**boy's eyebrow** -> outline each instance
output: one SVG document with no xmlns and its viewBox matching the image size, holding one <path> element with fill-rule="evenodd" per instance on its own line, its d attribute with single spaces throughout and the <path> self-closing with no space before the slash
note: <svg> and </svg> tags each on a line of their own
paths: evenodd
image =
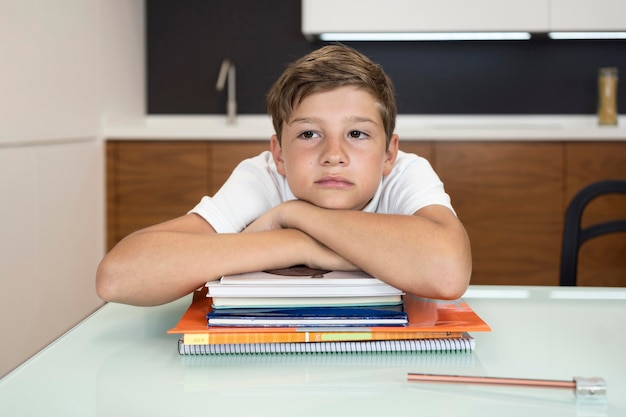
<svg viewBox="0 0 626 417">
<path fill-rule="evenodd" d="M 287 123 L 289 125 L 300 123 L 321 123 L 322 119 L 315 117 L 299 117 L 295 118 Z M 361 122 L 370 123 L 375 125 L 379 125 L 376 121 L 368 117 L 358 116 L 351 116 L 347 118 L 347 121 L 352 122 Z"/>
<path fill-rule="evenodd" d="M 298 123 L 319 123 L 322 121 L 318 118 L 312 117 L 299 117 L 293 119 L 287 122 L 289 123 L 286 124 L 290 125 Z"/>
<path fill-rule="evenodd" d="M 378 123 L 374 120 L 368 117 L 354 116 L 350 118 L 349 117 L 350 121 L 357 122 L 361 122 L 370 123 L 376 125 L 378 125 Z"/>
</svg>

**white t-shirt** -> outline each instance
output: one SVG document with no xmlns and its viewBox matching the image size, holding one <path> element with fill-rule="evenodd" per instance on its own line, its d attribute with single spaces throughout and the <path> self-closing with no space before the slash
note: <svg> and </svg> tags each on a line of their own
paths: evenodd
<svg viewBox="0 0 626 417">
<path fill-rule="evenodd" d="M 242 161 L 235 169 L 229 178 L 213 197 L 205 196 L 191 212 L 201 216 L 219 233 L 234 233 L 242 231 L 249 224 L 271 208 L 283 202 L 296 199 L 289 187 L 285 178 L 277 172 L 271 153 L 266 151 L 255 157 Z M 423 207 L 434 204 L 446 206 L 452 210 L 449 196 L 444 190 L 443 184 L 427 160 L 419 156 L 400 151 L 390 174 L 381 179 L 381 183 L 375 195 L 362 211 L 369 212 L 411 215 Z"/>
</svg>

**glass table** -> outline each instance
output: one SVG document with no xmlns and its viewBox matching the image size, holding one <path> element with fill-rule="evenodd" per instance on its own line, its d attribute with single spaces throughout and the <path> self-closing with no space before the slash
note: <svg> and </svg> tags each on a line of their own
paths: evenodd
<svg viewBox="0 0 626 417">
<path fill-rule="evenodd" d="M 190 296 L 159 307 L 136 307 L 114 304 L 107 304 L 0 381 L 0 414 L 7 416 L 122 416 L 139 415 L 162 416 L 186 415 L 249 416 L 382 416 L 390 414 L 452 416 L 626 416 L 626 288 L 471 286 L 464 298 L 491 327 L 491 332 L 473 334 L 477 346 L 473 353 L 269 355 L 181 356 L 177 353 L 177 335 L 166 335 L 167 329 L 173 327 L 190 303 Z M 603 377 L 608 385 L 605 400 L 583 401 L 570 390 L 408 382 L 407 373 L 419 373 L 569 380 L 576 376 Z M 4 343 L 20 343 L 6 338 Z"/>
</svg>

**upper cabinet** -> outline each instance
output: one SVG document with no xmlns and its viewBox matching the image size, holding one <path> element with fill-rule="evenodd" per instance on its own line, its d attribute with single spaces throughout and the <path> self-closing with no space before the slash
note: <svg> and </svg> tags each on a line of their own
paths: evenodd
<svg viewBox="0 0 626 417">
<path fill-rule="evenodd" d="M 486 32 L 502 31 L 546 32 L 553 31 L 626 30 L 626 0 L 620 0 L 419 0 L 302 0 L 302 32 L 308 37 L 314 37 L 322 33 L 335 32 Z"/>
<path fill-rule="evenodd" d="M 626 0 L 550 0 L 550 31 L 621 31 L 626 30 Z"/>
<path fill-rule="evenodd" d="M 419 0 L 302 0 L 302 30 L 305 35 L 313 36 L 327 32 L 438 32 L 461 31 L 545 31 L 548 26 L 548 0 Z"/>
</svg>

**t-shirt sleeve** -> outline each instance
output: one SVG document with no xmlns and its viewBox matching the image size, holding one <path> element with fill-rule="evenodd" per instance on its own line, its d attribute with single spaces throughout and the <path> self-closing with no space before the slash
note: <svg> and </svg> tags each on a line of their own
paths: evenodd
<svg viewBox="0 0 626 417">
<path fill-rule="evenodd" d="M 454 211 L 450 197 L 446 192 L 442 182 L 428 161 L 424 158 L 414 154 L 403 154 L 394 167 L 394 172 L 383 180 L 383 194 L 391 197 L 380 202 L 386 206 L 381 208 L 383 212 L 411 215 L 422 208 L 431 205 L 442 205 Z"/>
<path fill-rule="evenodd" d="M 235 169 L 229 178 L 214 196 L 205 196 L 190 212 L 201 216 L 219 233 L 234 233 L 242 231 L 245 227 L 268 210 L 281 202 L 280 182 L 275 171 L 271 169 L 271 153 L 264 152 L 258 156 L 242 161 Z"/>
</svg>

